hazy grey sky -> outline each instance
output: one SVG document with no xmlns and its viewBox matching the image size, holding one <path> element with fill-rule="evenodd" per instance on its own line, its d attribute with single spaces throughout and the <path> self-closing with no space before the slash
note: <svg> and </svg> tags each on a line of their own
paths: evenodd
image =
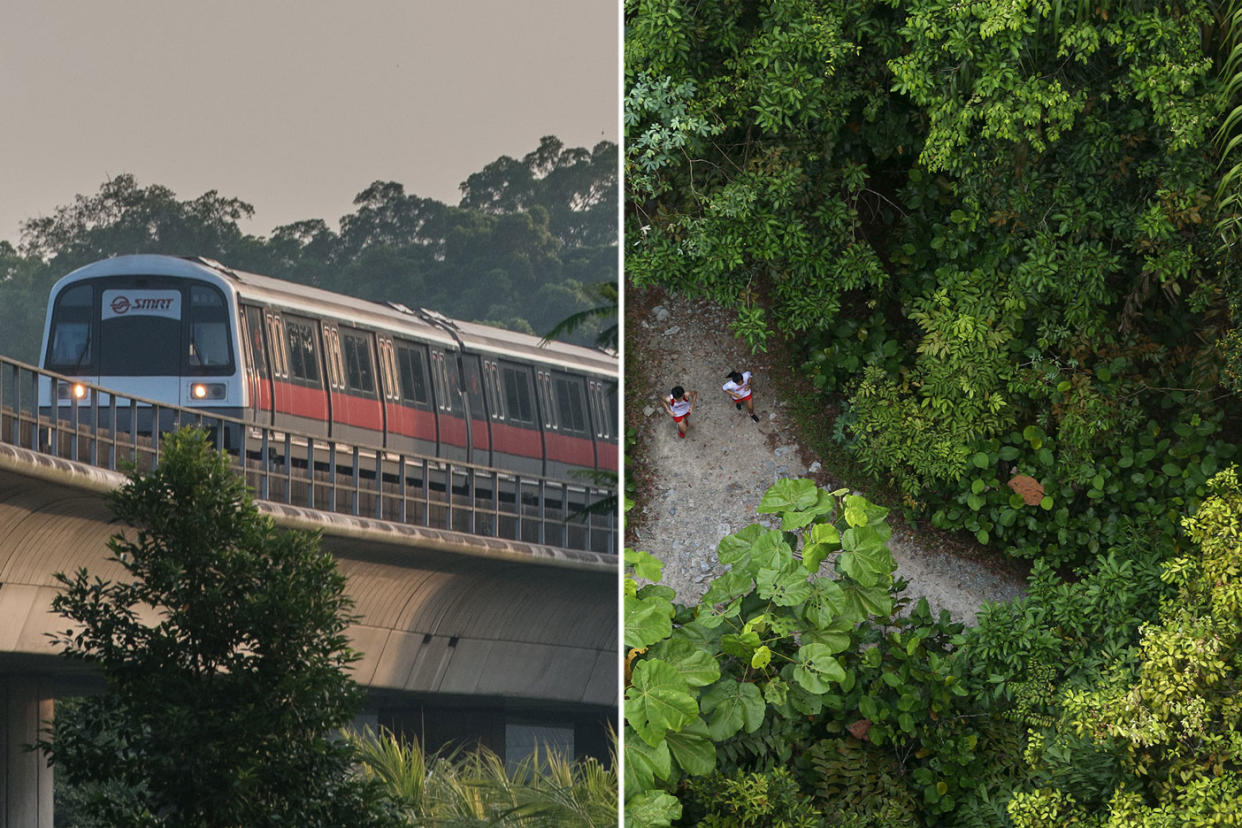
<svg viewBox="0 0 1242 828">
<path fill-rule="evenodd" d="M 50 213 L 79 194 L 93 194 L 110 175 L 134 173 L 140 185 L 164 184 L 185 201 L 213 189 L 253 204 L 256 216 L 244 229 L 265 236 L 276 226 L 306 218 L 323 218 L 336 230 L 338 217 L 352 211 L 352 198 L 376 179 L 400 181 L 408 192 L 456 204 L 460 181 L 502 155 L 521 157 L 551 133 L 570 146 L 593 146 L 602 139 L 618 140 L 618 3 L 614 0 L 142 0 L 63 2 L 0 0 L 0 238 L 16 242 L 21 220 Z"/>
</svg>

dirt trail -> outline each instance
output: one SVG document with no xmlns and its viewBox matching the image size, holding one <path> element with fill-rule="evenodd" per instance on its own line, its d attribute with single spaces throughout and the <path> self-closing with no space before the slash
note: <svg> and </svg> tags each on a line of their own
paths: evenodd
<svg viewBox="0 0 1242 828">
<path fill-rule="evenodd" d="M 628 516 L 636 531 L 627 544 L 651 553 L 665 562 L 663 582 L 676 590 L 679 603 L 689 604 L 701 597 L 711 579 L 727 570 L 716 559 L 715 548 L 720 538 L 756 521 L 776 528 L 773 516 L 757 516 L 754 511 L 764 491 L 780 478 L 809 476 L 834 489 L 844 484 L 829 478 L 798 441 L 798 434 L 771 384 L 764 360 L 754 358 L 728 331 L 729 314 L 711 303 L 632 289 L 627 293 L 626 358 L 649 387 L 647 398 L 629 401 L 626 412 L 652 471 L 647 501 Z M 913 597 L 926 596 L 934 612 L 947 608 L 956 620 L 973 625 L 976 609 L 984 602 L 1010 599 L 1024 590 L 1024 580 L 1016 569 L 933 549 L 899 527 L 889 543 L 901 576 L 908 579 Z M 699 392 L 686 439 L 678 439 L 676 426 L 658 401 L 674 384 Z M 721 389 L 727 371 L 752 370 L 757 424 L 736 408 Z"/>
</svg>

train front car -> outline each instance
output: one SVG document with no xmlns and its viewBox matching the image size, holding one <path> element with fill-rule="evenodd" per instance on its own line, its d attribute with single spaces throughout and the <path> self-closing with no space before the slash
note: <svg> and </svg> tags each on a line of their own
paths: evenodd
<svg viewBox="0 0 1242 828">
<path fill-rule="evenodd" d="M 152 402 L 239 419 L 245 409 L 234 289 L 227 279 L 211 268 L 189 260 L 157 255 L 134 255 L 111 258 L 82 267 L 59 280 L 51 291 L 41 354 L 41 368 L 120 392 L 128 396 L 101 394 L 96 401 L 85 384 L 55 383 L 60 419 L 75 405 L 81 422 L 97 417 L 101 426 L 150 434 L 152 430 Z M 51 409 L 52 382 L 40 382 L 40 408 Z M 224 429 L 225 442 L 233 443 L 237 436 Z"/>
</svg>

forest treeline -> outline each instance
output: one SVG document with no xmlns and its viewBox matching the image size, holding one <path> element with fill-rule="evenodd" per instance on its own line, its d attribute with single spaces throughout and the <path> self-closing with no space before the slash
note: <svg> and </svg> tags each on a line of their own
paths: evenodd
<svg viewBox="0 0 1242 828">
<path fill-rule="evenodd" d="M 983 610 L 976 629 L 954 630 L 931 613 L 900 621 L 876 594 L 864 608 L 791 593 L 777 549 L 831 542 L 851 555 L 844 589 L 880 590 L 883 559 L 859 570 L 860 527 L 827 507 L 788 525 L 784 540 L 765 535 L 721 542 L 737 574 L 698 608 L 651 607 L 661 593 L 636 591 L 629 610 L 666 618 L 672 631 L 633 636 L 635 681 L 626 692 L 638 725 L 627 731 L 627 790 L 638 823 L 656 824 L 678 811 L 709 824 L 776 824 L 771 813 L 758 817 L 760 784 L 791 825 L 1207 825 L 1242 814 L 1242 655 L 1236 477 L 1242 359 L 1239 246 L 1242 22 L 1233 3 L 1030 0 L 778 0 L 768 3 L 626 1 L 625 268 L 630 281 L 710 297 L 737 311 L 733 331 L 757 350 L 783 339 L 812 388 L 836 448 L 897 493 L 896 508 L 1035 564 L 1028 598 Z M 716 675 L 675 642 L 684 633 L 699 651 L 716 649 Z M 657 699 L 684 692 L 677 715 L 652 724 Z M 797 621 L 774 626 L 776 607 L 792 607 Z M 810 641 L 830 649 L 801 655 Z"/>
<path fill-rule="evenodd" d="M 591 149 L 565 147 L 556 137 L 544 137 L 537 148 L 518 160 L 504 155 L 463 181 L 461 201 L 455 206 L 407 193 L 401 182 L 375 181 L 354 198 L 354 211 L 340 218 L 338 231 L 318 217 L 283 225 L 264 237 L 244 233 L 237 223 L 254 215 L 252 205 L 213 190 L 186 201 L 159 184 L 142 185 L 129 173 L 107 179 L 96 194 L 81 195 L 46 216 L 24 221 L 18 245 L 0 241 L 0 354 L 36 363 L 49 289 L 56 280 L 78 267 L 101 258 L 124 253 L 158 253 L 211 257 L 229 266 L 370 299 L 431 308 L 449 316 L 542 335 L 568 315 L 601 305 L 596 286 L 617 281 L 617 146 L 603 141 Z M 591 344 L 600 324 L 591 321 L 568 338 L 583 344 Z"/>
</svg>

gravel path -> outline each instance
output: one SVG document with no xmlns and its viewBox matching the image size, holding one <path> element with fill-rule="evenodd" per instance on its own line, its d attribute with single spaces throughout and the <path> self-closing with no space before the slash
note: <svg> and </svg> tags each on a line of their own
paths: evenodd
<svg viewBox="0 0 1242 828">
<path fill-rule="evenodd" d="M 665 563 L 663 582 L 676 590 L 679 603 L 688 604 L 699 599 L 712 579 L 726 571 L 715 556 L 718 540 L 756 521 L 774 528 L 780 524 L 773 516 L 758 516 L 754 511 L 764 491 L 780 478 L 813 476 L 821 486 L 839 487 L 801 445 L 796 431 L 770 383 L 761 355 L 757 360 L 727 330 L 731 315 L 711 303 L 629 288 L 627 292 L 626 355 L 632 380 L 636 371 L 651 390 L 649 398 L 629 401 L 626 411 L 651 471 L 647 499 L 628 515 L 633 528 L 627 545 L 653 553 Z M 897 527 L 889 546 L 898 565 L 897 575 L 907 578 L 912 597 L 926 596 L 934 612 L 948 608 L 955 620 L 973 625 L 977 608 L 984 602 L 1006 600 L 1021 593 L 1025 583 L 1018 568 L 927 548 L 909 531 Z M 677 438 L 677 429 L 658 399 L 676 384 L 699 393 L 686 439 Z M 729 370 L 752 370 L 757 424 L 736 408 L 721 389 Z"/>
</svg>

